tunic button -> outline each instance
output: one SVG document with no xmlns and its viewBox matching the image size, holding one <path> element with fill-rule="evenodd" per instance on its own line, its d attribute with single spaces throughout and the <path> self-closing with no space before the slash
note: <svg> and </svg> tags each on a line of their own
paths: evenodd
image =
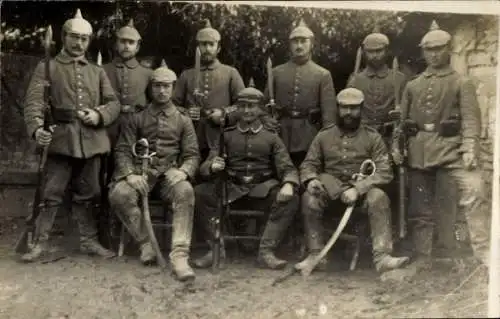
<svg viewBox="0 0 500 319">
<path fill-rule="evenodd" d="M 83 107 L 83 104 L 81 103 L 77 104 L 81 107 Z"/>
<path fill-rule="evenodd" d="M 431 102 L 427 102 L 426 104 L 427 106 L 431 106 Z"/>
<path fill-rule="evenodd" d="M 431 97 L 433 96 L 429 94 L 427 97 L 429 99 L 433 98 Z"/>
<path fill-rule="evenodd" d="M 252 156 L 252 152 L 248 152 L 249 157 L 251 154 Z"/>
<path fill-rule="evenodd" d="M 77 96 L 79 97 L 77 98 L 82 99 L 82 96 L 80 95 Z"/>
<path fill-rule="evenodd" d="M 205 90 L 204 93 L 206 95 L 210 92 L 207 90 Z"/>
</svg>

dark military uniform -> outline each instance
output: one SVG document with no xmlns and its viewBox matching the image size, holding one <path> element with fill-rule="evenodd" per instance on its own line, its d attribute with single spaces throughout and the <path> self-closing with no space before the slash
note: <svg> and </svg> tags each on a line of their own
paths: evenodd
<svg viewBox="0 0 500 319">
<path fill-rule="evenodd" d="M 123 61 L 116 57 L 113 61 L 103 66 L 109 78 L 119 100 L 121 105 L 121 114 L 119 118 L 108 130 L 113 147 L 115 145 L 119 134 L 119 124 L 125 114 L 139 112 L 151 101 L 148 90 L 150 78 L 152 73 L 152 69 L 143 66 L 134 58 L 127 61 Z"/>
<path fill-rule="evenodd" d="M 362 123 L 376 129 L 384 138 L 389 147 L 394 127 L 392 121 L 389 117 L 389 112 L 395 109 L 395 94 L 394 71 L 386 66 L 378 70 L 375 70 L 369 67 L 360 72 L 351 76 L 348 82 L 347 87 L 357 88 L 363 92 L 365 98 L 362 110 Z M 401 96 L 406 84 L 406 80 L 405 76 L 402 72 L 396 71 L 396 81 L 400 91 L 396 93 Z"/>
<path fill-rule="evenodd" d="M 226 153 L 226 171 L 228 178 L 228 188 L 227 200 L 231 205 L 240 207 L 260 209 L 269 214 L 269 219 L 263 234 L 260 247 L 261 251 L 274 249 L 279 243 L 292 220 L 298 203 L 298 196 L 295 194 L 292 200 L 280 203 L 275 200 L 281 185 L 288 183 L 298 186 L 299 182 L 298 174 L 283 143 L 277 134 L 264 128 L 261 122 L 258 120 L 249 127 L 245 127 L 241 122 L 224 133 Z M 209 220 L 217 214 L 217 199 L 214 195 L 216 185 L 212 182 L 198 185 L 195 189 L 196 197 L 196 210 L 202 226 L 210 233 L 209 226 Z M 201 174 L 209 176 L 211 172 L 212 159 L 218 155 L 218 150 L 214 149 L 207 160 L 203 163 L 200 169 Z"/>
<path fill-rule="evenodd" d="M 63 51 L 50 61 L 51 85 L 52 117 L 57 126 L 53 134 L 46 165 L 47 175 L 47 182 L 43 197 L 47 206 L 47 213 L 40 215 L 38 229 L 41 243 L 46 241 L 59 206 L 63 205 L 63 198 L 68 184 L 72 183 L 73 211 L 78 220 L 81 242 L 94 244 L 97 232 L 91 216 L 90 204 L 99 194 L 99 184 L 100 156 L 110 151 L 110 142 L 105 129 L 113 123 L 118 116 L 120 109 L 118 102 L 105 71 L 100 67 L 89 63 L 84 57 L 72 58 Z M 24 115 L 29 136 L 33 137 L 37 129 L 43 126 L 44 90 L 45 73 L 44 64 L 40 63 L 36 68 L 33 75 L 26 94 Z M 97 127 L 85 125 L 77 116 L 77 111 L 88 108 L 93 109 L 100 114 L 100 123 Z"/>
<path fill-rule="evenodd" d="M 325 210 L 336 210 L 340 206 L 345 206 L 339 199 L 343 192 L 351 188 L 357 191 L 362 209 L 368 213 L 371 231 L 373 251 L 373 258 L 376 268 L 380 271 L 398 267 L 408 259 L 391 257 L 393 246 L 391 225 L 390 200 L 386 194 L 381 188 L 392 180 L 393 176 L 387 148 L 381 136 L 375 129 L 362 124 L 355 132 L 346 132 L 336 125 L 332 125 L 321 130 L 314 139 L 300 168 L 300 178 L 305 187 L 311 180 L 319 180 L 324 187 L 326 192 L 323 196 L 317 196 L 307 191 L 303 193 L 302 201 L 303 205 L 302 212 L 305 221 L 306 239 L 312 257 L 323 248 L 321 217 Z M 338 96 L 339 105 L 358 105 L 362 103 L 363 96 L 361 91 L 350 88 L 340 92 Z M 376 164 L 376 173 L 361 180 L 353 180 L 353 175 L 359 172 L 362 163 L 369 158 Z"/>
<path fill-rule="evenodd" d="M 216 60 L 213 64 L 201 67 L 200 83 L 196 84 L 195 69 L 188 69 L 181 74 L 176 84 L 173 100 L 176 105 L 183 108 L 182 112 L 187 112 L 186 110 L 193 106 L 197 106 L 194 93 L 196 85 L 205 96 L 203 110 L 210 110 L 216 108 L 225 108 L 229 113 L 229 120 L 230 124 L 234 124 L 237 118 L 235 109 L 229 107 L 236 102 L 237 95 L 241 90 L 245 88 L 243 81 L 238 71 L 233 67 L 223 64 Z M 199 122 L 197 128 L 197 134 L 201 150 L 205 151 L 213 147 L 213 143 L 217 140 L 218 126 L 210 121 L 204 116 L 202 110 L 202 117 Z"/>
<path fill-rule="evenodd" d="M 139 193 L 127 183 L 126 177 L 132 174 L 139 174 L 140 160 L 133 157 L 132 146 L 138 139 L 145 138 L 150 142 L 150 152 L 157 152 L 147 172 L 147 180 L 151 190 L 158 193 L 159 197 L 173 208 L 173 223 L 172 246 L 170 257 L 172 263 L 179 258 L 187 259 L 190 248 L 193 217 L 194 201 L 193 189 L 188 179 L 174 184 L 164 174 L 170 170 L 177 169 L 184 171 L 190 180 L 194 178 L 199 164 L 198 145 L 193 125 L 190 119 L 179 112 L 173 104 L 164 110 L 153 104 L 141 112 L 132 114 L 128 120 L 123 123 L 120 136 L 115 150 L 116 169 L 110 189 L 110 203 L 135 240 L 141 245 L 149 242 L 146 230 L 140 226 L 141 222 L 141 211 L 138 205 Z"/>
<path fill-rule="evenodd" d="M 462 153 L 467 152 L 478 155 L 480 124 L 479 109 L 472 81 L 460 75 L 449 67 L 438 70 L 428 69 L 415 79 L 409 82 L 403 95 L 402 104 L 402 122 L 395 138 L 410 126 L 418 132 L 408 135 L 408 165 L 411 169 L 409 177 L 410 185 L 410 207 L 409 218 L 416 252 L 423 257 L 429 257 L 432 249 L 432 238 L 434 219 L 433 214 L 439 207 L 441 201 L 448 200 L 444 198 L 435 198 L 436 191 L 435 186 L 440 180 L 455 180 L 460 194 L 459 209 L 463 210 L 468 222 L 471 235 L 471 243 L 477 257 L 485 261 L 488 255 L 488 226 L 484 217 L 484 204 L 486 199 L 478 169 L 464 170 Z M 453 122 L 450 130 L 449 119 Z"/>
<path fill-rule="evenodd" d="M 301 153 L 305 154 L 312 140 L 317 133 L 319 128 L 335 123 L 336 110 L 335 91 L 332 78 L 330 72 L 309 59 L 306 63 L 299 65 L 292 61 L 286 63 L 278 66 L 273 69 L 274 84 L 275 92 L 275 102 L 280 115 L 280 135 L 288 151 L 293 155 L 293 153 Z M 265 94 L 268 94 L 267 89 Z"/>
</svg>

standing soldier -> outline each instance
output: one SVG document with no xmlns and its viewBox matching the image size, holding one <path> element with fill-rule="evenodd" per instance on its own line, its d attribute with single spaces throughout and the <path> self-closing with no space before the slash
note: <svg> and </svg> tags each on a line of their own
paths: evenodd
<svg viewBox="0 0 500 319">
<path fill-rule="evenodd" d="M 116 35 L 116 42 L 115 49 L 117 56 L 113 61 L 103 66 L 109 78 L 119 100 L 121 105 L 121 114 L 118 120 L 108 129 L 112 147 L 116 144 L 119 134 L 119 126 L 124 115 L 137 112 L 143 109 L 149 103 L 148 91 L 148 87 L 152 71 L 149 67 L 144 66 L 135 58 L 140 48 L 141 38 L 139 32 L 135 29 L 132 18 L 127 25 L 119 29 Z"/>
<path fill-rule="evenodd" d="M 276 111 L 280 124 L 280 135 L 296 167 L 298 167 L 306 155 L 309 145 L 320 128 L 335 123 L 336 106 L 334 85 L 330 72 L 311 60 L 314 35 L 301 19 L 299 26 L 292 30 L 289 38 L 290 42 L 291 60 L 274 68 L 272 74 L 275 97 L 269 96 L 269 88 L 265 91 L 266 99 L 275 99 L 276 105 L 271 105 Z"/>
<path fill-rule="evenodd" d="M 85 57 L 92 33 L 92 28 L 89 22 L 83 19 L 79 8 L 74 18 L 67 20 L 63 26 L 62 35 L 63 49 L 50 63 L 52 115 L 56 127 L 53 132 L 44 130 L 44 102 L 43 98 L 44 86 L 44 64 L 39 64 L 35 70 L 28 88 L 25 103 L 25 119 L 29 136 L 33 137 L 41 146 L 50 144 L 48 158 L 46 163 L 47 177 L 46 187 L 43 196 L 46 208 L 39 216 L 37 222 L 37 231 L 38 241 L 31 251 L 21 258 L 26 261 L 33 261 L 39 258 L 43 252 L 47 250 L 49 236 L 57 211 L 62 204 L 66 188 L 71 182 L 72 198 L 72 210 L 78 222 L 80 237 L 80 250 L 85 253 L 96 254 L 103 257 L 111 257 L 115 255 L 101 246 L 96 239 L 97 233 L 92 214 L 91 204 L 99 194 L 99 174 L 102 155 L 110 152 L 110 142 L 105 129 L 115 121 L 119 114 L 119 104 L 106 74 L 101 67 L 91 64 Z"/>
<path fill-rule="evenodd" d="M 450 65 L 450 34 L 438 28 L 434 21 L 431 30 L 422 39 L 420 43 L 428 68 L 415 79 L 409 82 L 403 94 L 401 106 L 402 114 L 400 125 L 395 134 L 396 141 L 400 134 L 405 134 L 408 141 L 408 158 L 410 189 L 410 205 L 409 220 L 416 257 L 415 266 L 419 269 L 425 269 L 431 266 L 431 259 L 433 232 L 437 209 L 441 201 L 451 200 L 447 198 L 438 199 L 436 185 L 443 180 L 456 180 L 459 196 L 459 208 L 467 219 L 471 236 L 471 243 L 475 256 L 488 265 L 488 234 L 489 226 L 486 221 L 484 206 L 485 198 L 480 173 L 477 168 L 480 126 L 480 114 L 474 86 L 471 80 L 458 74 Z M 393 157 L 396 163 L 401 163 L 403 159 L 397 147 L 393 147 Z M 454 221 L 447 221 L 451 227 Z"/>
<path fill-rule="evenodd" d="M 218 128 L 224 109 L 229 115 L 230 124 L 234 124 L 236 120 L 235 107 L 229 107 L 236 102 L 237 94 L 246 87 L 238 71 L 233 67 L 223 64 L 216 58 L 221 49 L 219 32 L 211 27 L 209 20 L 206 20 L 206 26 L 197 32 L 196 39 L 198 52 L 195 67 L 182 72 L 177 83 L 173 99 L 175 104 L 182 108 L 182 112 L 188 114 L 197 124 L 197 135 L 203 160 L 208 154 L 209 149 L 213 147 L 218 135 Z"/>
<path fill-rule="evenodd" d="M 173 224 L 172 245 L 170 255 L 170 262 L 177 278 L 182 281 L 192 279 L 195 275 L 188 263 L 193 223 L 194 199 L 193 189 L 190 182 L 194 177 L 199 165 L 198 145 L 193 125 L 190 119 L 179 112 L 171 99 L 173 87 L 176 77 L 175 73 L 166 67 L 163 61 L 161 67 L 153 71 L 151 83 L 152 87 L 153 103 L 142 111 L 131 115 L 122 125 L 121 133 L 116 149 L 116 168 L 110 192 L 110 202 L 111 206 L 135 240 L 139 243 L 141 251 L 140 261 L 145 264 L 149 264 L 155 261 L 156 256 L 146 230 L 141 227 L 142 214 L 138 205 L 139 195 L 146 195 L 151 191 L 156 194 L 167 204 L 171 205 L 173 213 Z M 132 148 L 135 142 L 145 137 L 151 145 L 151 151 L 157 153 L 147 173 L 147 179 L 137 172 L 136 162 L 133 156 Z"/>
<path fill-rule="evenodd" d="M 390 118 L 389 113 L 393 110 L 399 110 L 400 105 L 395 105 L 395 94 L 401 95 L 406 83 L 406 79 L 404 74 L 398 70 L 391 69 L 387 66 L 386 62 L 388 51 L 389 40 L 387 36 L 378 32 L 374 32 L 365 37 L 362 44 L 363 53 L 366 59 L 366 68 L 359 72 L 356 69 L 349 79 L 347 86 L 361 90 L 365 98 L 363 105 L 362 116 L 362 123 L 376 129 L 382 136 L 389 147 L 395 120 Z M 356 65 L 359 65 L 360 61 L 356 61 Z M 360 59 L 359 54 L 357 59 Z"/>
<path fill-rule="evenodd" d="M 238 97 L 238 107 L 241 117 L 237 124 L 224 132 L 225 147 L 227 158 L 219 157 L 217 148 L 212 150 L 209 157 L 202 165 L 200 169 L 201 173 L 206 176 L 225 170 L 228 177 L 228 201 L 234 207 L 251 207 L 268 212 L 270 215 L 261 239 L 258 256 L 258 260 L 261 265 L 273 269 L 283 268 L 287 262 L 277 258 L 274 252 L 294 217 L 295 208 L 298 204 L 298 174 L 283 143 L 277 134 L 267 129 L 261 121 L 261 115 L 265 114 L 264 95 L 257 89 L 250 87 L 241 91 Z M 217 215 L 217 199 L 214 195 L 216 186 L 212 181 L 196 186 L 196 210 L 198 219 L 207 236 L 211 237 L 210 219 Z M 211 249 L 206 255 L 195 261 L 195 266 L 202 268 L 209 267 L 213 261 Z"/>
<path fill-rule="evenodd" d="M 300 176 L 306 190 L 302 196 L 302 213 L 305 221 L 306 239 L 310 254 L 302 263 L 308 263 L 317 256 L 323 247 L 322 228 L 321 218 L 325 211 L 337 211 L 340 205 L 354 205 L 357 201 L 363 210 L 368 213 L 373 249 L 373 259 L 376 269 L 381 272 L 400 267 L 409 261 L 407 257 L 391 257 L 393 246 L 391 225 L 390 200 L 381 187 L 390 182 L 393 177 L 388 150 L 380 134 L 372 128 L 361 124 L 361 112 L 364 99 L 362 91 L 352 88 L 340 91 L 337 98 L 338 106 L 338 125 L 331 125 L 321 130 L 314 139 L 300 168 Z M 376 173 L 360 181 L 353 181 L 352 176 L 359 171 L 359 166 L 368 158 L 376 164 Z M 325 258 L 320 265 L 323 269 L 326 262 Z M 302 268 L 301 262 L 295 267 Z"/>
</svg>

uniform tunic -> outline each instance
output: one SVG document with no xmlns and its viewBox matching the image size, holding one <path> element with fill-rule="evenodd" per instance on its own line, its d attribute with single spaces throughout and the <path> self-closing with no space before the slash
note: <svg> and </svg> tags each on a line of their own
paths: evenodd
<svg viewBox="0 0 500 319">
<path fill-rule="evenodd" d="M 389 160 L 387 148 L 380 134 L 372 128 L 362 125 L 356 132 L 347 134 L 342 132 L 337 126 L 333 125 L 320 131 L 313 141 L 304 161 L 300 168 L 300 175 L 302 183 L 306 183 L 312 179 L 318 178 L 324 185 L 331 199 L 334 200 L 340 195 L 340 193 L 350 187 L 352 175 L 359 172 L 362 162 L 367 159 L 372 159 L 376 165 L 376 173 L 360 181 L 352 182 L 352 186 L 354 186 L 360 195 L 366 194 L 371 188 L 387 184 L 392 181 L 393 175 Z"/>
<path fill-rule="evenodd" d="M 365 68 L 361 73 L 351 75 L 349 80 L 347 86 L 361 90 L 364 95 L 363 109 L 361 114 L 362 118 L 362 123 L 373 127 L 379 130 L 382 125 L 391 121 L 389 117 L 389 112 L 395 108 L 395 94 L 394 71 L 385 66 L 379 70 L 375 70 L 369 67 Z M 398 94 L 401 96 L 406 83 L 405 75 L 397 70 L 396 75 L 396 80 L 399 90 Z"/>
<path fill-rule="evenodd" d="M 278 66 L 273 69 L 273 73 L 275 100 L 277 107 L 283 109 L 282 114 L 296 112 L 301 113 L 300 118 L 290 118 L 290 116 L 281 116 L 280 124 L 282 140 L 290 153 L 301 152 L 306 152 L 311 142 L 318 131 L 318 127 L 324 127 L 334 123 L 336 116 L 336 104 L 335 91 L 332 78 L 329 71 L 309 59 L 305 64 L 297 64 L 292 61 L 286 63 Z M 310 122 L 308 115 L 310 111 L 319 111 L 321 115 L 321 121 L 316 125 Z M 269 93 L 266 88 L 265 95 L 269 99 Z"/>
<path fill-rule="evenodd" d="M 57 126 L 54 131 L 52 141 L 49 148 L 49 154 L 55 154 L 64 155 L 76 158 L 90 158 L 96 155 L 108 153 L 110 149 L 110 142 L 106 132 L 106 127 L 113 123 L 119 115 L 120 107 L 105 71 L 99 66 L 90 63 L 84 58 L 76 60 L 61 51 L 50 63 L 52 116 Z M 43 125 L 44 113 L 44 94 L 45 66 L 42 61 L 35 69 L 26 94 L 25 103 L 25 120 L 29 136 L 33 137 L 36 130 Z M 84 125 L 76 116 L 76 111 L 90 108 L 96 110 L 100 115 L 101 121 L 98 127 Z"/>
<path fill-rule="evenodd" d="M 233 67 L 220 63 L 217 59 L 211 65 L 201 67 L 200 82 L 196 84 L 196 70 L 192 68 L 182 72 L 176 84 L 173 99 L 174 103 L 185 110 L 193 106 L 199 106 L 194 96 L 194 92 L 196 87 L 206 96 L 203 107 L 204 109 L 227 108 L 235 103 L 239 92 L 245 88 L 244 83 L 238 71 Z M 203 117 L 197 127 L 199 140 L 201 149 L 205 149 L 211 147 L 217 137 L 218 132 L 218 128 Z M 234 113 L 230 118 L 230 121 L 233 125 L 236 121 Z M 234 111 L 232 108 L 228 111 Z"/>
<path fill-rule="evenodd" d="M 408 137 L 408 163 L 411 168 L 420 169 L 427 169 L 440 167 L 453 168 L 462 168 L 461 157 L 461 150 L 477 151 L 480 129 L 480 115 L 474 86 L 471 80 L 463 77 L 449 67 L 442 70 L 434 70 L 428 69 L 415 79 L 409 82 L 404 92 L 402 100 L 402 119 L 408 118 L 415 121 L 420 130 L 415 137 Z M 450 108 L 450 114 L 459 114 L 461 118 L 461 134 L 451 137 L 441 137 L 437 131 L 443 116 L 444 108 Z"/>
<path fill-rule="evenodd" d="M 142 111 L 138 113 L 134 113 L 122 124 L 122 131 L 115 149 L 115 160 L 116 170 L 114 176 L 115 181 L 123 179 L 130 174 L 141 173 L 136 170 L 140 167 L 140 160 L 134 158 L 131 147 L 138 140 L 142 138 L 146 138 L 150 144 L 150 152 L 156 152 L 157 154 L 153 159 L 148 172 L 149 176 L 156 178 L 172 167 L 181 169 L 191 178 L 193 178 L 199 166 L 199 158 L 198 145 L 193 125 L 190 119 L 179 112 L 173 104 L 166 109 L 162 109 L 153 104 Z"/>
</svg>

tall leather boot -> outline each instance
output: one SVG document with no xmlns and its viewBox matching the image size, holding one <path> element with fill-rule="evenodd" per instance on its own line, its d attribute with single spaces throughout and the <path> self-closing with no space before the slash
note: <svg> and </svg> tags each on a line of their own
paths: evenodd
<svg viewBox="0 0 500 319">
<path fill-rule="evenodd" d="M 411 266 L 416 268 L 417 272 L 429 270 L 432 268 L 432 256 L 431 258 L 432 250 L 433 232 L 433 228 L 432 224 L 423 224 L 419 223 L 412 226 L 411 233 L 411 238 L 413 243 L 414 249 L 414 259 Z"/>
<path fill-rule="evenodd" d="M 21 260 L 25 262 L 34 262 L 38 260 L 42 255 L 48 251 L 49 247 L 49 235 L 51 231 L 57 214 L 60 206 L 53 206 L 51 207 L 47 207 L 41 211 L 36 221 L 35 238 L 36 242 L 30 251 L 21 256 Z"/>
<path fill-rule="evenodd" d="M 288 225 L 286 225 L 281 219 L 276 221 L 268 221 L 263 233 L 260 243 L 258 256 L 258 260 L 259 264 L 271 269 L 281 269 L 285 267 L 287 263 L 287 261 L 280 259 L 275 256 L 274 251 L 277 247 L 280 242 L 285 231 Z"/>
<path fill-rule="evenodd" d="M 109 250 L 104 248 L 97 240 L 97 231 L 91 208 L 92 208 L 91 203 L 73 203 L 72 209 L 77 221 L 80 235 L 80 251 L 87 254 L 92 255 L 96 255 L 105 258 L 111 258 L 115 256 L 115 253 Z"/>
<path fill-rule="evenodd" d="M 304 219 L 306 241 L 309 251 L 309 255 L 302 261 L 296 264 L 295 268 L 299 270 L 303 268 L 308 264 L 312 262 L 320 252 L 324 246 L 324 242 L 322 233 L 323 229 L 321 222 L 322 214 L 321 210 L 312 208 L 307 205 L 308 201 L 303 198 L 302 203 L 302 211 Z M 318 264 L 315 268 L 317 270 L 322 271 L 326 270 L 327 263 L 327 259 L 325 256 Z"/>
<path fill-rule="evenodd" d="M 193 216 L 194 212 L 193 207 L 190 203 L 173 203 L 173 226 L 171 250 L 169 256 L 172 269 L 178 280 L 183 281 L 191 280 L 195 278 L 195 274 L 188 262 L 190 250 L 193 225 Z"/>
<path fill-rule="evenodd" d="M 393 249 L 393 245 L 391 225 L 391 220 L 389 212 L 389 202 L 386 206 L 376 210 L 372 210 L 369 214 L 369 220 L 371 233 L 373 252 L 373 260 L 375 267 L 378 272 L 383 272 L 402 267 L 409 262 L 409 257 L 395 257 L 391 256 Z"/>
</svg>

